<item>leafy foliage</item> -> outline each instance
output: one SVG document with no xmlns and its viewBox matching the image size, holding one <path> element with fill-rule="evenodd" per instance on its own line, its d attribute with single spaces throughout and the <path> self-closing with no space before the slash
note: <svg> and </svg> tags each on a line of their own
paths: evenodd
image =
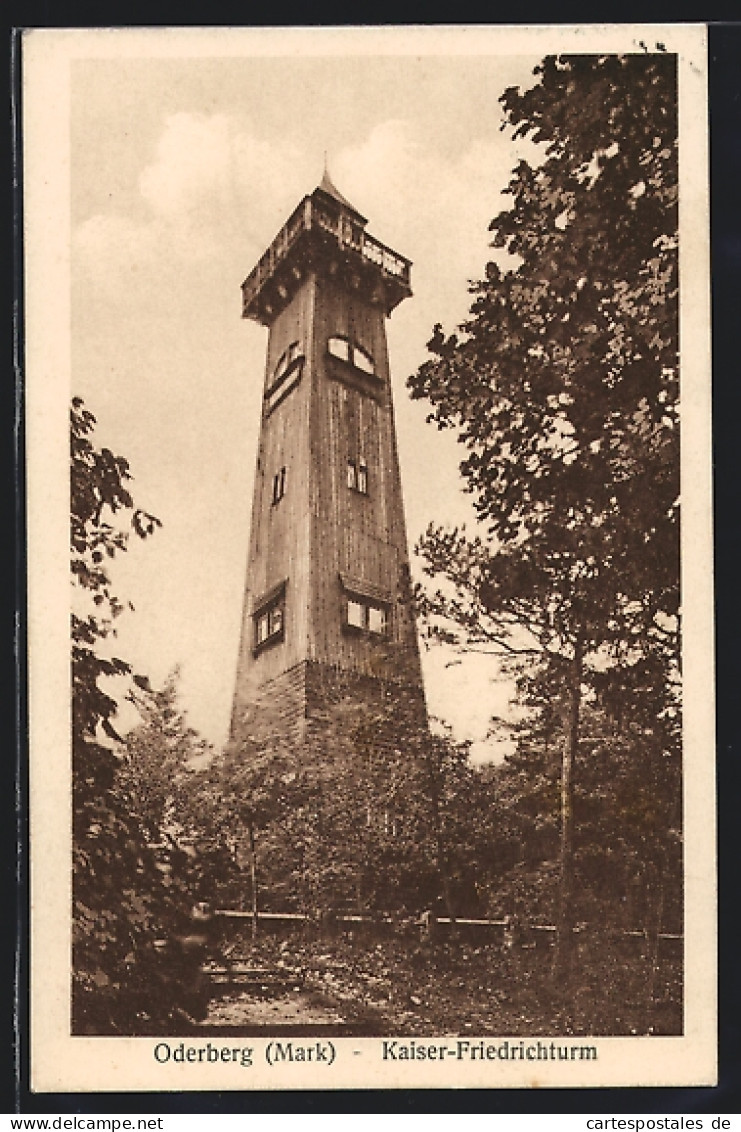
<svg viewBox="0 0 741 1132">
<path fill-rule="evenodd" d="M 200 774 L 191 803 L 191 816 L 194 842 L 198 852 L 198 871 L 212 875 L 211 899 L 216 895 L 231 907 L 252 907 L 255 931 L 257 930 L 257 914 L 260 910 L 258 889 L 262 875 L 260 852 L 263 848 L 263 834 L 283 821 L 299 789 L 296 755 L 286 745 L 254 738 L 238 744 L 231 743 L 215 755 L 207 769 Z"/>
<path fill-rule="evenodd" d="M 526 622 L 544 647 L 565 652 L 579 635 L 586 649 L 609 645 L 619 654 L 677 630 L 678 572 L 677 166 L 674 59 L 668 56 L 586 57 L 547 59 L 540 69 L 540 82 L 527 92 L 508 90 L 502 100 L 515 136 L 528 135 L 545 147 L 546 159 L 535 169 L 521 161 L 508 188 L 514 206 L 492 220 L 493 243 L 519 260 L 518 268 L 503 272 L 493 261 L 475 289 L 470 321 L 447 339 L 438 326 L 429 347 L 433 355 L 409 381 L 413 396 L 430 400 L 438 427 L 456 427 L 468 453 L 461 470 L 487 534 L 490 565 L 479 555 L 478 599 L 488 608 Z M 428 541 L 434 567 L 435 531 Z"/>
<path fill-rule="evenodd" d="M 428 399 L 438 428 L 455 428 L 467 454 L 460 468 L 483 529 L 473 537 L 431 526 L 421 544 L 425 568 L 438 587 L 421 598 L 434 633 L 520 660 L 539 658 L 536 667 L 518 669 L 529 688 L 532 709 L 520 737 L 517 760 L 534 836 L 550 841 L 557 825 L 555 767 L 539 750 L 539 736 L 560 748 L 562 919 L 565 931 L 570 910 L 574 816 L 579 815 L 584 863 L 588 830 L 594 846 L 607 835 L 662 838 L 678 822 L 676 772 L 659 773 L 661 802 L 651 809 L 638 785 L 642 774 L 647 788 L 656 767 L 676 763 L 679 704 L 675 693 L 679 663 L 679 494 L 676 60 L 668 55 L 548 57 L 536 70 L 538 80 L 530 90 L 507 89 L 501 100 L 514 137 L 528 137 L 541 147 L 541 163 L 520 162 L 507 189 L 513 205 L 491 221 L 492 245 L 507 252 L 509 267 L 493 259 L 475 285 L 469 321 L 448 337 L 438 325 L 429 344 L 431 356 L 408 381 L 413 397 Z M 630 800 L 616 807 L 613 787 L 625 772 L 630 782 Z M 595 873 L 606 877 L 608 851 L 594 855 Z M 588 738 L 596 719 L 600 737 Z"/>
<path fill-rule="evenodd" d="M 185 897 L 168 868 L 147 845 L 142 826 L 117 778 L 120 739 L 112 723 L 118 703 L 109 690 L 110 678 L 128 676 L 132 670 L 126 661 L 105 654 L 107 640 L 115 634 L 114 621 L 123 608 L 112 590 L 108 562 L 125 549 L 131 528 L 141 538 L 151 534 L 160 521 L 135 508 L 126 484 L 131 478 L 126 461 L 92 444 L 95 418 L 76 397 L 71 408 L 71 563 L 76 599 L 89 599 L 90 608 L 72 613 L 73 775 L 73 1030 L 77 1033 L 139 1033 L 170 1013 L 173 1003 L 167 973 L 154 945 L 157 934 L 177 921 Z M 121 514 L 129 516 L 130 528 L 113 522 Z"/>
<path fill-rule="evenodd" d="M 662 673 L 645 666 L 634 666 L 626 674 L 629 684 L 617 690 L 618 672 L 602 673 L 604 694 L 599 681 L 583 705 L 574 788 L 574 919 L 618 930 L 647 930 L 653 927 L 656 899 L 662 891 L 664 928 L 681 932 L 681 738 L 678 715 L 664 710 Z M 493 769 L 495 822 L 507 844 L 502 846 L 508 867 L 491 877 L 489 899 L 493 911 L 514 913 L 548 923 L 557 912 L 560 805 L 560 772 L 564 733 L 558 699 L 559 666 L 551 663 L 549 674 L 538 669 L 521 678 L 521 694 L 532 706 L 532 714 L 517 727 L 517 748 L 502 767 Z"/>
<path fill-rule="evenodd" d="M 199 779 L 199 771 L 213 756 L 213 749 L 189 724 L 179 705 L 177 686 L 180 672 L 176 669 L 168 676 L 162 689 L 153 689 L 147 681 L 139 679 L 127 698 L 138 710 L 142 722 L 130 731 L 125 738 L 118 775 L 118 785 L 126 794 L 148 840 L 157 843 L 168 839 L 174 844 L 197 820 L 191 800 Z"/>
<path fill-rule="evenodd" d="M 111 560 L 126 548 L 131 528 L 141 539 L 151 534 L 160 523 L 158 519 L 134 507 L 127 485 L 131 478 L 127 461 L 113 455 L 108 448 L 96 449 L 91 439 L 96 421 L 81 399 L 73 398 L 70 417 L 71 455 L 71 570 L 79 608 L 73 609 L 71 622 L 72 652 L 73 755 L 75 762 L 75 801 L 80 803 L 112 784 L 116 762 L 110 748 L 100 743 L 100 731 L 111 741 L 119 738 L 112 723 L 117 711 L 117 702 L 101 681 L 130 674 L 131 667 L 120 658 L 103 655 L 100 645 L 115 634 L 114 621 L 124 608 L 112 591 L 108 568 Z M 121 512 L 130 512 L 130 526 L 114 526 L 113 518 Z"/>
<path fill-rule="evenodd" d="M 477 821 L 477 776 L 468 763 L 468 749 L 445 738 L 432 736 L 417 692 L 397 683 L 359 690 L 339 671 L 326 674 L 303 741 L 290 742 L 278 726 L 271 733 L 271 703 L 257 704 L 253 723 L 217 757 L 201 780 L 201 793 L 195 805 L 199 814 L 201 862 L 218 849 L 244 876 L 236 904 L 251 907 L 257 885 L 269 910 L 301 911 L 320 917 L 338 910 L 370 913 L 414 911 L 436 906 L 460 914 L 478 909 L 477 846 L 485 837 L 486 820 Z M 232 879 L 218 891 L 234 891 Z"/>
</svg>

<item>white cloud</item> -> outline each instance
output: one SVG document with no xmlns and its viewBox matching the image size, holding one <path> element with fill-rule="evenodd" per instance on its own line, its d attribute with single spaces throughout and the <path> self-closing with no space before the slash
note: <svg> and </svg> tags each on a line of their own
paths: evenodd
<svg viewBox="0 0 741 1132">
<path fill-rule="evenodd" d="M 283 142 L 269 142 L 231 115 L 178 112 L 165 118 L 152 158 L 138 176 L 138 196 L 128 214 L 113 211 L 88 218 L 75 233 L 82 264 L 98 285 L 110 290 L 133 277 L 208 261 L 226 263 L 236 251 L 244 264 L 258 256 L 304 193 L 311 190 L 316 173 L 315 156 Z M 423 142 L 411 122 L 397 117 L 378 124 L 358 144 L 339 152 L 332 163 L 332 175 L 341 191 L 370 217 L 369 229 L 415 261 L 417 278 L 427 282 L 439 309 L 447 304 L 440 301 L 441 288 L 465 301 L 467 279 L 480 275 L 487 253 L 489 218 L 507 202 L 498 196 L 515 161 L 515 148 L 508 137 L 476 138 L 454 158 Z"/>
<path fill-rule="evenodd" d="M 141 195 L 154 213 L 174 222 L 195 211 L 210 213 L 217 208 L 221 215 L 232 215 L 245 205 L 249 205 L 248 222 L 272 212 L 282 199 L 289 200 L 291 189 L 301 165 L 300 155 L 286 145 L 269 143 L 243 127 L 230 115 L 180 112 L 167 117 L 156 147 L 155 160 L 140 173 L 139 184 Z"/>
<path fill-rule="evenodd" d="M 138 174 L 138 194 L 130 203 L 129 212 L 112 211 L 92 216 L 79 225 L 75 235 L 76 264 L 99 288 L 111 293 L 137 275 L 143 286 L 155 285 L 155 276 L 162 277 L 168 270 L 177 272 L 207 262 L 228 265 L 231 256 L 238 255 L 245 268 L 262 252 L 266 233 L 277 229 L 309 186 L 313 164 L 294 149 L 260 139 L 229 115 L 179 112 L 166 117 L 151 161 Z"/>
<path fill-rule="evenodd" d="M 509 197 L 499 195 L 510 179 L 512 169 L 522 154 L 532 159 L 538 152 L 529 142 L 513 142 L 507 132 L 473 137 L 465 148 L 452 155 L 416 136 L 412 122 L 393 118 L 376 126 L 360 144 L 341 153 L 334 164 L 338 188 L 370 218 L 369 230 L 412 259 L 417 310 L 421 318 L 429 301 L 437 309 L 429 313 L 429 328 L 443 310 L 455 311 L 462 319 L 468 309 L 467 281 L 482 276 L 485 261 L 490 255 L 488 225 L 494 215 L 509 206 Z M 378 232 L 373 219 L 378 218 Z"/>
<path fill-rule="evenodd" d="M 140 194 L 155 212 L 167 216 L 194 208 L 204 196 L 228 195 L 233 179 L 232 150 L 229 119 L 223 113 L 212 116 L 181 112 L 168 117 L 164 130 L 157 144 L 155 161 L 144 169 L 139 179 Z"/>
</svg>

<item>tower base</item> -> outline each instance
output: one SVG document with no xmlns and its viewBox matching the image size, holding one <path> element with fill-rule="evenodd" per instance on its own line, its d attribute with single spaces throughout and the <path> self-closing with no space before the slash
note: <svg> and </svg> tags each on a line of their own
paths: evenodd
<svg viewBox="0 0 741 1132">
<path fill-rule="evenodd" d="M 302 747 L 321 747 L 324 742 L 347 741 L 355 734 L 374 734 L 378 745 L 385 747 L 396 747 L 412 734 L 427 729 L 427 714 L 423 690 L 419 684 L 366 675 L 316 661 L 304 660 L 259 687 L 235 709 L 232 727 L 232 746 L 237 748 L 255 743 L 278 746 L 295 751 Z"/>
</svg>

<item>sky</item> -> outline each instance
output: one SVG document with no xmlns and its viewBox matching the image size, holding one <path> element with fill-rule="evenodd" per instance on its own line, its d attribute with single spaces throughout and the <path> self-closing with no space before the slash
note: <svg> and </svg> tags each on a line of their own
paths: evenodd
<svg viewBox="0 0 741 1132">
<path fill-rule="evenodd" d="M 501 193 L 518 158 L 534 150 L 503 131 L 499 97 L 508 85 L 531 85 L 539 56 L 288 55 L 278 57 L 77 59 L 71 70 L 72 390 L 98 418 L 97 440 L 130 461 L 135 504 L 160 517 L 163 528 L 144 543 L 135 540 L 113 568 L 114 590 L 136 608 L 120 617 L 116 650 L 157 685 L 178 665 L 182 704 L 192 725 L 216 745 L 227 738 L 239 638 L 267 330 L 241 318 L 239 286 L 301 198 L 315 188 L 322 176 L 325 152 L 335 186 L 368 218 L 368 232 L 412 260 L 413 296 L 398 307 L 387 324 L 403 489 L 410 549 L 431 521 L 449 524 L 475 521 L 457 468 L 463 453 L 451 432 L 441 433 L 425 421 L 427 405 L 411 401 L 404 382 L 423 360 L 434 323 L 453 331 L 469 308 L 468 280 L 480 278 L 488 257 L 488 221 L 508 203 Z M 500 758 L 503 749 L 485 741 L 490 715 L 506 712 L 511 690 L 491 658 L 458 659 L 435 647 L 422 656 L 428 708 L 452 727 L 456 738 L 472 740 L 475 759 Z"/>
</svg>

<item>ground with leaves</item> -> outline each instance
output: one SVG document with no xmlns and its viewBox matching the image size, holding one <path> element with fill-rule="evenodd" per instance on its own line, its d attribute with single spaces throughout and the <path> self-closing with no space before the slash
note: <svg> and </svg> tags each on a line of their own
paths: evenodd
<svg viewBox="0 0 741 1132">
<path fill-rule="evenodd" d="M 370 1034 L 423 1036 L 456 1034 L 529 1036 L 574 1034 L 589 1035 L 676 1034 L 682 1031 L 682 991 L 680 958 L 667 954 L 659 960 L 650 1005 L 647 996 L 649 959 L 638 940 L 614 941 L 594 938 L 580 942 L 570 976 L 556 987 L 551 979 L 551 948 L 503 948 L 499 945 L 423 944 L 410 939 L 393 938 L 377 942 L 342 939 L 303 941 L 297 938 L 291 941 L 262 940 L 254 947 L 244 947 L 239 957 L 255 966 L 284 969 L 293 985 L 276 992 L 246 993 L 233 989 L 212 999 L 207 1024 L 253 1025 L 290 1024 L 300 1025 L 329 1024 L 341 1017 L 351 1023 L 364 1024 Z"/>
</svg>

